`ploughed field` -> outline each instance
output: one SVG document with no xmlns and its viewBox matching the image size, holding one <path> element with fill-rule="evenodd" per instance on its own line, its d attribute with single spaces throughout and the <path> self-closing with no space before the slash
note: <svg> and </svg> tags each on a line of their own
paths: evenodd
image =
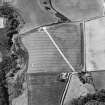
<svg viewBox="0 0 105 105">
<path fill-rule="evenodd" d="M 49 72 L 66 71 L 71 72 L 71 70 L 63 58 L 60 54 L 59 52 L 51 41 L 47 34 L 45 32 L 41 31 L 42 32 L 36 32 L 26 36 L 23 39 L 23 43 L 27 49 L 29 53 L 29 57 L 28 72 L 29 73 L 44 72 Z M 82 36 L 81 27 L 80 29 L 80 24 L 73 24 L 69 23 L 65 24 L 59 24 L 54 26 L 50 26 L 48 29 L 49 34 L 52 36 L 56 43 L 59 47 L 63 53 L 67 58 L 68 60 L 73 66 L 79 72 L 82 67 L 82 60 L 81 51 L 82 53 L 81 47 L 82 39 L 81 41 Z"/>
</svg>

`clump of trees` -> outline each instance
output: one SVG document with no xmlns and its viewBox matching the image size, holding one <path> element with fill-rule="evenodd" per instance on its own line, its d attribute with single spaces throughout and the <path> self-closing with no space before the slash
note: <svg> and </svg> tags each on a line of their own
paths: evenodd
<svg viewBox="0 0 105 105">
<path fill-rule="evenodd" d="M 11 48 L 13 44 L 12 39 L 14 34 L 18 34 L 19 31 L 18 28 L 20 24 L 20 16 L 16 10 L 16 9 L 12 7 L 7 4 L 3 4 L 5 5 L 0 6 L 0 16 L 6 18 L 7 22 L 6 20 L 6 26 L 5 24 L 6 31 L 5 33 L 7 38 L 6 39 L 7 44 L 6 42 L 6 44 L 2 41 L 3 44 L 0 47 L 6 47 L 9 53 L 11 52 Z M 6 77 L 8 73 L 12 70 L 16 71 L 16 67 L 17 65 L 16 61 L 18 58 L 17 56 L 13 56 L 12 52 L 11 54 L 6 54 L 9 56 L 4 56 L 3 54 L 3 60 L 0 64 L 0 105 L 10 105 L 9 100 L 9 95 L 10 95 L 8 91 L 8 88 L 7 77 Z M 14 76 L 13 72 L 11 76 Z M 2 37 L 4 37 L 3 35 Z M 3 45 L 5 46 L 2 46 Z"/>
<path fill-rule="evenodd" d="M 97 93 L 91 94 L 87 94 L 86 96 L 82 96 L 78 98 L 73 99 L 70 104 L 71 105 L 105 105 L 105 89 L 101 89 L 101 90 L 95 92 Z"/>
</svg>

